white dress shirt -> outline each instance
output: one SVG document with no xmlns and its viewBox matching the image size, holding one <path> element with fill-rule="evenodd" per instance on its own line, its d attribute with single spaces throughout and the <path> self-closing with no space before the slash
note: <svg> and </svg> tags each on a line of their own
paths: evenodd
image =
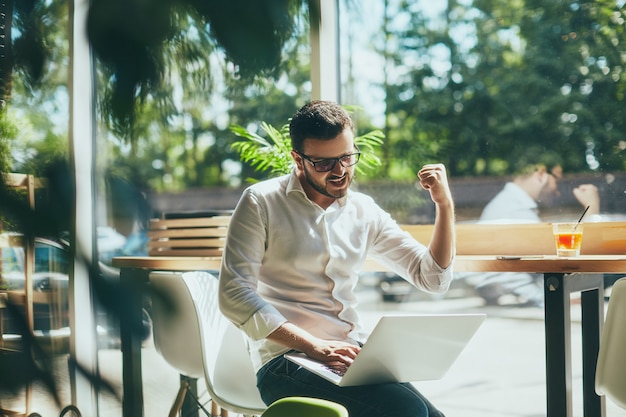
<svg viewBox="0 0 626 417">
<path fill-rule="evenodd" d="M 433 259 L 427 247 L 415 240 L 400 228 L 387 212 L 383 211 L 369 196 L 350 190 L 346 197 L 338 200 L 325 210 L 308 199 L 296 175 L 292 174 L 254 184 L 244 191 L 231 219 L 220 274 L 220 307 L 223 314 L 247 334 L 254 368 L 258 371 L 266 362 L 289 350 L 284 346 L 270 341 L 265 338 L 288 320 L 317 337 L 329 340 L 354 341 L 362 340 L 355 291 L 360 270 L 368 256 L 414 283 L 417 287 L 429 292 L 441 293 L 447 291 L 453 276 L 451 266 L 443 270 Z"/>
</svg>

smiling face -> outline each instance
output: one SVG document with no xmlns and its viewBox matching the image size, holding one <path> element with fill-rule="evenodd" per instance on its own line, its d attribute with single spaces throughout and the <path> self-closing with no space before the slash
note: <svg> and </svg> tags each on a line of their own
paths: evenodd
<svg viewBox="0 0 626 417">
<path fill-rule="evenodd" d="M 301 153 L 292 150 L 292 155 L 296 163 L 296 172 L 302 186 L 309 199 L 325 209 L 337 199 L 346 195 L 354 176 L 354 166 L 346 166 L 337 160 L 332 169 L 326 172 L 318 172 L 311 162 L 329 159 L 340 158 L 357 152 L 354 145 L 354 136 L 351 129 L 346 129 L 333 139 L 304 139 Z"/>
</svg>

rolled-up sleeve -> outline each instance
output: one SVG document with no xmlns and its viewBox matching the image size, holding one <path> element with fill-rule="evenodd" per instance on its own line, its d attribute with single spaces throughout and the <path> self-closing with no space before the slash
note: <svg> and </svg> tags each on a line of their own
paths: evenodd
<svg viewBox="0 0 626 417">
<path fill-rule="evenodd" d="M 429 250 L 422 259 L 418 274 L 420 286 L 424 288 L 427 291 L 433 293 L 444 293 L 448 291 L 450 284 L 453 279 L 453 272 L 454 257 L 448 267 L 442 268 L 434 259 L 430 251 Z M 415 278 L 412 279 L 415 283 Z M 410 275 L 414 277 L 417 275 Z"/>
</svg>

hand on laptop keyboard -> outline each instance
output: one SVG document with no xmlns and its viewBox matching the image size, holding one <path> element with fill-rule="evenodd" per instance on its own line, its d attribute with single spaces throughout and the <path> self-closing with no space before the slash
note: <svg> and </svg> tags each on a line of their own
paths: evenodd
<svg viewBox="0 0 626 417">
<path fill-rule="evenodd" d="M 360 346 L 346 342 L 340 341 L 335 341 L 318 339 L 318 343 L 313 346 L 313 349 L 308 349 L 302 352 L 309 357 L 325 364 L 330 367 L 341 369 L 341 367 L 347 368 L 353 361 L 359 352 L 361 348 Z"/>
<path fill-rule="evenodd" d="M 348 367 L 348 365 L 341 363 L 337 363 L 339 364 L 333 365 L 329 364 L 325 366 L 326 369 L 340 376 L 344 375 Z"/>
</svg>

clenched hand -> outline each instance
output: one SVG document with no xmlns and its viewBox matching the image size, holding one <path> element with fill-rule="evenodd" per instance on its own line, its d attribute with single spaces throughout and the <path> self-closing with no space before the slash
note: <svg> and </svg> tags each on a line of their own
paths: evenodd
<svg viewBox="0 0 626 417">
<path fill-rule="evenodd" d="M 442 164 L 428 164 L 423 166 L 417 174 L 420 184 L 424 189 L 429 191 L 431 198 L 435 204 L 440 205 L 450 204 L 452 202 L 452 198 L 448 183 L 445 166 Z"/>
</svg>

